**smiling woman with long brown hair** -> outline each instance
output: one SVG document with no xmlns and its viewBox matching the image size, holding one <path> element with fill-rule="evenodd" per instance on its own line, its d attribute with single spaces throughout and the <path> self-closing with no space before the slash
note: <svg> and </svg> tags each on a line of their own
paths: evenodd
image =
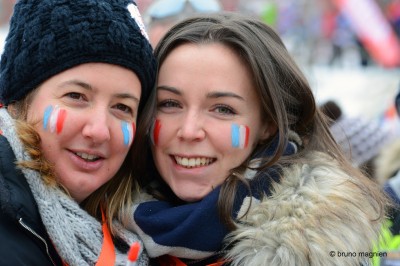
<svg viewBox="0 0 400 266">
<path fill-rule="evenodd" d="M 257 19 L 232 13 L 227 13 L 188 19 L 174 26 L 156 47 L 155 54 L 159 64 L 157 87 L 145 108 L 146 118 L 138 129 L 138 150 L 143 161 L 139 163 L 141 184 L 154 199 L 143 193 L 143 202 L 135 206 L 128 225 L 141 236 L 151 257 L 161 265 L 169 265 L 170 261 L 192 265 L 224 264 L 239 265 L 359 265 L 369 259 L 361 257 L 342 258 L 329 255 L 331 251 L 370 251 L 384 219 L 386 199 L 377 186 L 347 161 L 330 134 L 325 118 L 316 105 L 312 91 L 306 79 L 289 54 L 279 36 L 268 26 Z M 146 144 L 151 147 L 148 154 L 143 154 Z M 151 170 L 155 166 L 157 172 Z"/>
</svg>

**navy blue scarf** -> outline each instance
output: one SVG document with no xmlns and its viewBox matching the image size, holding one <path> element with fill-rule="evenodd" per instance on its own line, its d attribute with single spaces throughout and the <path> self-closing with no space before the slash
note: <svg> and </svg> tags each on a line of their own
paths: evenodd
<svg viewBox="0 0 400 266">
<path fill-rule="evenodd" d="M 202 259 L 215 255 L 223 249 L 223 240 L 229 231 L 225 225 L 220 221 L 217 206 L 219 196 L 221 187 L 217 187 L 210 193 L 200 201 L 181 205 L 175 205 L 169 202 L 154 200 L 143 202 L 136 206 L 134 213 L 133 229 L 141 236 L 147 251 L 151 257 L 158 257 L 167 254 L 182 258 L 197 259 Z M 249 181 L 252 197 L 259 199 L 264 195 L 270 195 L 271 182 L 279 182 L 279 174 L 276 168 L 271 167 L 267 171 L 259 172 Z M 245 198 L 250 194 L 248 189 L 245 185 L 239 184 L 233 207 L 233 217 L 236 218 Z M 294 143 L 289 142 L 284 152 L 284 155 L 290 155 L 295 153 L 297 148 Z M 276 145 L 272 145 L 263 155 L 270 156 L 276 148 Z"/>
</svg>

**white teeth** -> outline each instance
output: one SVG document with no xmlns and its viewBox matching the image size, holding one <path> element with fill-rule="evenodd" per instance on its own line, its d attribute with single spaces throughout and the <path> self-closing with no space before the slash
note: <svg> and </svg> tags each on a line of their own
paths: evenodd
<svg viewBox="0 0 400 266">
<path fill-rule="evenodd" d="M 196 167 L 209 165 L 210 163 L 214 162 L 214 159 L 212 158 L 199 157 L 195 158 L 188 158 L 184 157 L 174 156 L 176 162 L 180 165 L 187 168 L 191 168 Z"/>
<path fill-rule="evenodd" d="M 95 155 L 88 154 L 86 153 L 79 152 L 75 153 L 75 154 L 85 160 L 90 161 L 94 161 L 98 159 L 99 159 L 99 157 Z"/>
</svg>

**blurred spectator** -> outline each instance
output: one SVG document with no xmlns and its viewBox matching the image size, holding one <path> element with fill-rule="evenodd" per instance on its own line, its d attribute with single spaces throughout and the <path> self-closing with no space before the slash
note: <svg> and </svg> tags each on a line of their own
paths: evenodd
<svg viewBox="0 0 400 266">
<path fill-rule="evenodd" d="M 331 120 L 330 129 L 333 137 L 354 165 L 365 171 L 370 177 L 376 179 L 375 166 L 374 161 L 384 146 L 391 138 L 390 132 L 377 121 L 373 120 L 369 120 L 362 117 L 350 117 L 343 114 L 341 109 L 337 103 L 333 101 L 329 101 L 320 106 L 323 113 L 325 113 Z"/>
<path fill-rule="evenodd" d="M 332 46 L 332 54 L 329 63 L 331 66 L 335 64 L 342 65 L 343 55 L 344 50 L 348 49 L 349 47 L 355 45 L 354 41 L 355 39 L 354 34 L 351 29 L 348 21 L 342 13 L 338 13 L 335 18 L 335 24 L 334 29 L 331 40 Z"/>
<path fill-rule="evenodd" d="M 394 206 L 389 211 L 387 225 L 382 229 L 381 240 L 378 246 L 378 251 L 383 251 L 387 253 L 387 258 L 374 258 L 374 266 L 383 265 L 400 265 L 400 259 L 399 255 L 400 245 L 400 139 L 398 138 L 390 142 L 389 142 L 378 156 L 376 160 L 376 173 L 378 177 L 378 182 L 383 186 L 385 193 L 394 201 Z M 400 115 L 400 86 L 399 91 L 395 99 L 395 103 L 397 114 Z"/>
<path fill-rule="evenodd" d="M 357 37 L 355 35 L 355 42 L 359 53 L 360 59 L 360 64 L 362 67 L 366 67 L 369 65 L 370 65 L 372 59 L 371 58 L 369 54 L 361 40 Z"/>
<path fill-rule="evenodd" d="M 238 12 L 245 13 L 249 13 L 253 15 L 255 15 L 262 19 L 265 23 L 272 27 L 276 29 L 278 18 L 279 8 L 276 2 L 276 0 L 240 0 L 237 7 L 238 11 Z"/>
<path fill-rule="evenodd" d="M 391 25 L 393 26 L 394 30 L 399 38 L 400 38 L 400 0 L 393 0 L 387 5 L 386 10 L 386 14 Z"/>
<path fill-rule="evenodd" d="M 388 144 L 382 151 L 376 160 L 376 174 L 378 178 L 378 183 L 382 184 L 389 180 L 390 178 L 394 177 L 399 174 L 400 166 L 400 139 L 396 139 Z M 400 183 L 400 178 L 398 178 L 398 179 Z M 400 185 L 399 187 L 399 193 L 400 191 Z"/>
<path fill-rule="evenodd" d="M 0 56 L 1 56 L 3 49 L 6 36 L 8 32 L 9 22 L 13 9 L 16 0 L 0 0 Z"/>
<path fill-rule="evenodd" d="M 0 3 L 0 27 L 3 27 L 4 25 L 8 25 L 13 9 L 14 3 L 15 5 L 16 0 L 1 0 Z"/>
<path fill-rule="evenodd" d="M 143 14 L 144 14 L 148 7 L 152 4 L 153 0 L 135 0 L 135 1 L 137 4 L 138 8 L 142 15 Z"/>
<path fill-rule="evenodd" d="M 238 5 L 240 0 L 220 0 L 220 1 L 222 5 L 223 10 L 228 11 L 237 11 L 238 9 Z"/>
<path fill-rule="evenodd" d="M 218 0 L 156 0 L 146 9 L 144 16 L 145 21 L 149 35 L 150 42 L 154 48 L 159 41 L 168 30 L 168 29 L 181 20 L 197 14 L 218 12 L 223 10 L 221 4 Z"/>
<path fill-rule="evenodd" d="M 382 184 L 386 183 L 392 188 L 388 190 L 396 191 L 396 199 L 400 205 L 400 138 L 396 138 L 387 145 L 381 152 L 377 158 L 376 163 L 376 172 L 379 177 L 378 181 Z M 400 85 L 399 87 L 399 91 L 395 99 L 395 105 L 398 116 L 400 113 Z"/>
</svg>

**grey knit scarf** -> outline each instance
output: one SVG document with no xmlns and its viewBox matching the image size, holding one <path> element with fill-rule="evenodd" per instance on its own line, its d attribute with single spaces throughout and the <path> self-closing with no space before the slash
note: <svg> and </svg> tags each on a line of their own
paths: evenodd
<svg viewBox="0 0 400 266">
<path fill-rule="evenodd" d="M 37 204 L 42 220 L 51 239 L 57 251 L 62 258 L 68 265 L 72 266 L 95 265 L 99 256 L 102 247 L 103 239 L 102 227 L 100 222 L 90 215 L 84 210 L 71 198 L 58 188 L 46 186 L 38 172 L 28 169 L 22 169 Z M 0 108 L 0 128 L 9 142 L 18 161 L 26 161 L 30 159 L 16 133 L 14 122 L 5 108 Z M 129 245 L 139 240 L 137 235 L 125 229 L 119 222 L 115 221 L 116 235 Z M 116 265 L 126 265 L 127 254 L 119 252 L 116 248 Z M 148 265 L 148 257 L 146 253 L 142 252 L 136 265 Z"/>
</svg>

